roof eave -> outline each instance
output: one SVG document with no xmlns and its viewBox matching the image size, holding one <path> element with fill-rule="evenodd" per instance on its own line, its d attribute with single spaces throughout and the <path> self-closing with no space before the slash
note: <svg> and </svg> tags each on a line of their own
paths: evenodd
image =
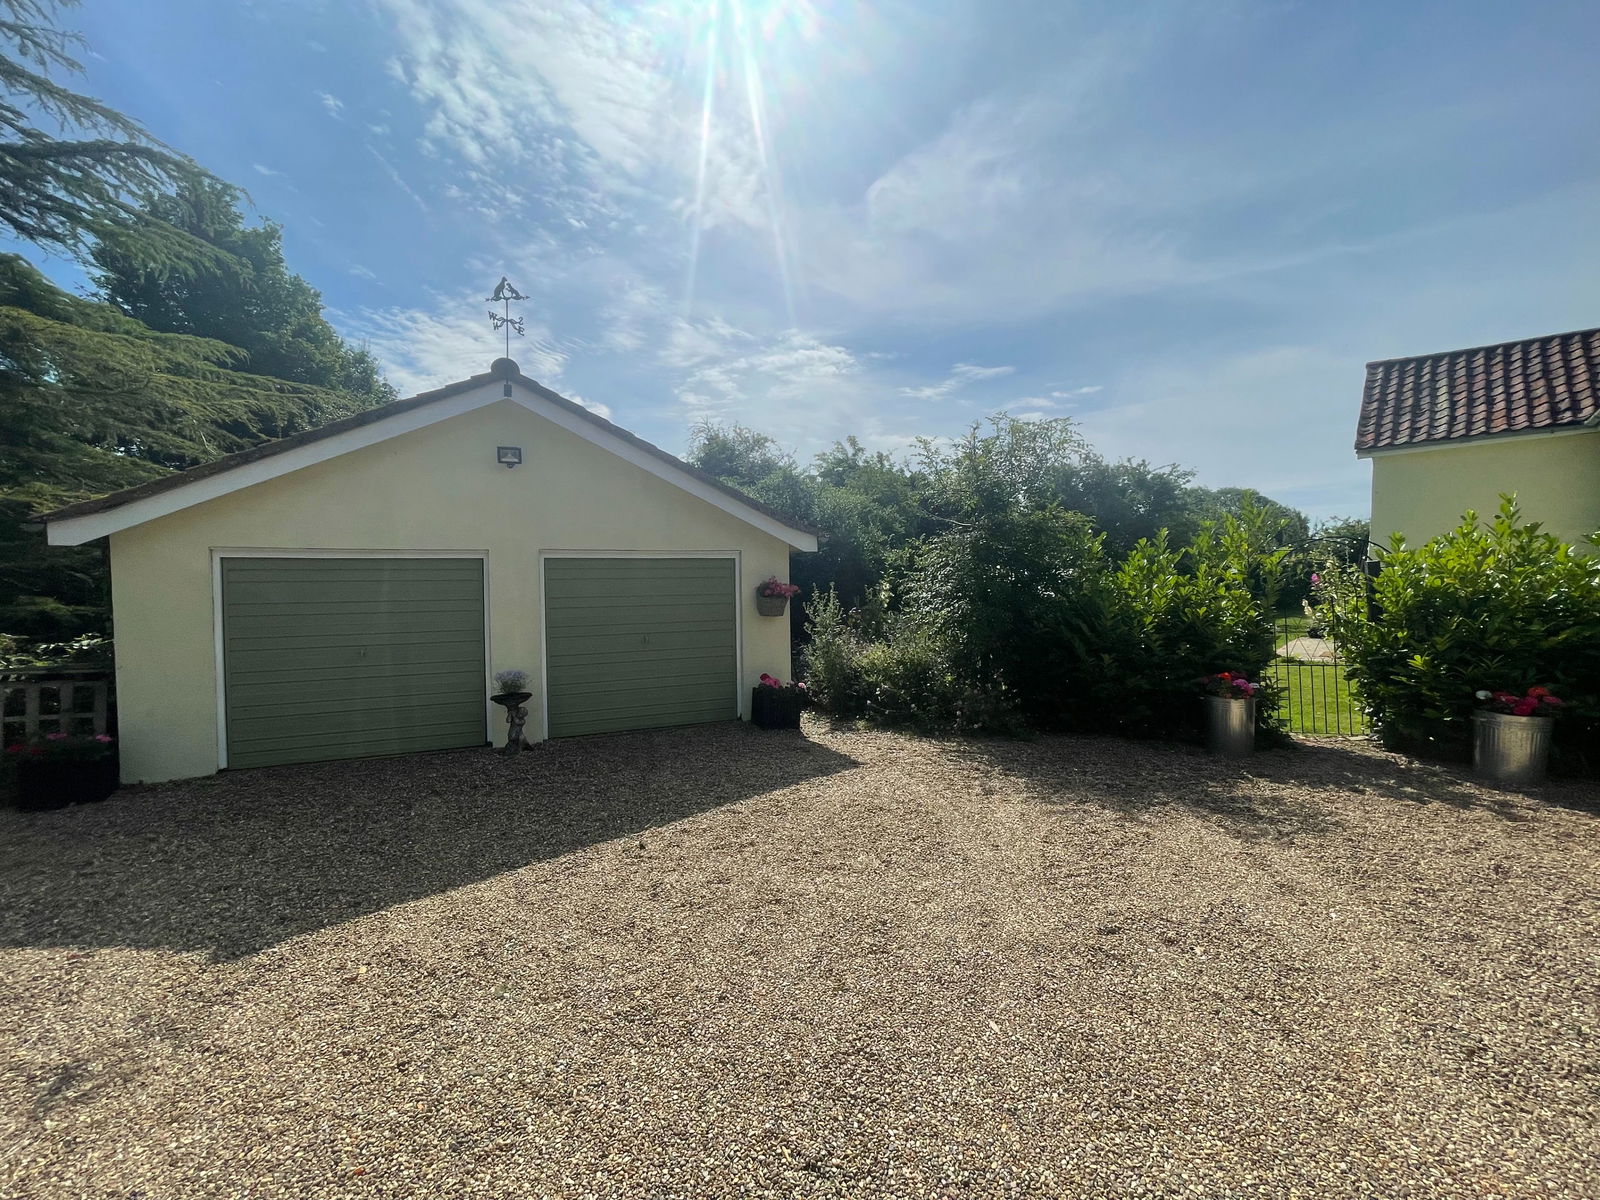
<svg viewBox="0 0 1600 1200">
<path fill-rule="evenodd" d="M 1506 431 L 1446 439 L 1434 439 L 1381 446 L 1357 447 L 1355 452 L 1359 459 L 1443 448 L 1527 440 L 1585 433 L 1600 428 L 1600 421 L 1592 417 L 1580 423 L 1570 423 L 1559 426 L 1534 429 Z"/>
</svg>

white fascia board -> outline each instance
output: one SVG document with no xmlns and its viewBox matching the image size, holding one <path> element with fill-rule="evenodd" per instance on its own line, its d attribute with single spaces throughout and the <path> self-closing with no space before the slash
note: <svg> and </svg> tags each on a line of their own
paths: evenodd
<svg viewBox="0 0 1600 1200">
<path fill-rule="evenodd" d="M 228 470 L 109 510 L 47 522 L 47 540 L 50 545 L 80 545 L 266 481 L 504 400 L 504 380 L 494 380 L 483 386 Z M 816 551 L 817 536 L 791 528 L 521 386 L 515 386 L 512 399 L 530 411 L 801 551 Z"/>
<path fill-rule="evenodd" d="M 1529 430 L 1477 435 L 1460 438 L 1430 441 L 1398 446 L 1381 447 L 1356 451 L 1358 459 L 1385 457 L 1465 446 L 1472 446 L 1516 440 L 1528 440 L 1591 433 L 1595 431 L 1596 422 L 1588 420 L 1585 424 L 1554 429 Z"/>
<path fill-rule="evenodd" d="M 537 394 L 518 387 L 514 399 L 532 412 L 587 441 L 609 451 L 628 462 L 801 551 L 817 551 L 817 536 L 794 529 L 769 516 L 585 419 L 572 413 Z"/>
</svg>

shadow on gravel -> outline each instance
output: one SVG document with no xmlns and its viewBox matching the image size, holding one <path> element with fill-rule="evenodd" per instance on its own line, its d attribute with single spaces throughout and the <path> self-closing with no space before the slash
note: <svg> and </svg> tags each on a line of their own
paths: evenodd
<svg viewBox="0 0 1600 1200">
<path fill-rule="evenodd" d="M 179 784 L 124 790 L 101 804 L 37 814 L 0 811 L 0 946 L 116 946 L 210 952 L 218 960 L 245 956 L 292 937 L 607 841 L 632 836 L 706 811 L 855 767 L 858 761 L 787 731 L 766 732 L 733 721 L 722 725 L 555 741 L 508 760 L 486 749 L 242 771 Z"/>
<path fill-rule="evenodd" d="M 1282 769 L 1273 772 L 1273 778 L 1361 793 L 1366 792 L 1422 805 L 1439 804 L 1488 812 L 1511 821 L 1529 820 L 1540 805 L 1600 813 L 1600 784 L 1577 779 L 1555 779 L 1528 789 L 1506 789 L 1473 777 L 1469 763 L 1436 761 L 1408 756 L 1379 754 L 1353 748 L 1350 743 L 1330 738 L 1298 741 L 1292 754 L 1282 755 Z"/>
<path fill-rule="evenodd" d="M 1322 798 L 1330 793 L 1367 794 L 1375 799 L 1479 809 L 1509 820 L 1527 820 L 1538 803 L 1588 809 L 1600 801 L 1600 789 L 1584 784 L 1554 783 L 1527 794 L 1499 791 L 1464 780 L 1457 769 L 1375 753 L 1333 740 L 1299 741 L 1284 749 L 1263 751 L 1243 760 L 1216 759 L 1193 746 L 1102 737 L 1055 736 L 1032 741 L 972 740 L 960 744 L 957 753 L 971 761 L 987 764 L 1018 780 L 1031 797 L 1055 805 L 1092 804 L 1138 820 L 1167 811 L 1184 811 L 1211 821 L 1246 840 L 1295 840 L 1337 830 L 1344 819 Z"/>
</svg>

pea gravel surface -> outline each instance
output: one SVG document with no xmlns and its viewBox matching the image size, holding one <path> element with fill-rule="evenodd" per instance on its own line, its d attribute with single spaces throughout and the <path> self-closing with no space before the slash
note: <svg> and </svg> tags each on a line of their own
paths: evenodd
<svg viewBox="0 0 1600 1200">
<path fill-rule="evenodd" d="M 725 726 L 554 742 L 510 760 L 485 751 L 250 771 L 120 793 L 106 803 L 46 814 L 0 813 L 0 1196 L 21 1198 L 468 1197 L 1600 1197 L 1600 788 L 1575 783 L 1510 794 L 1354 743 L 1320 741 L 1227 764 L 1182 746 L 1065 737 L 1028 742 L 934 741 L 808 722 L 803 734 Z"/>
</svg>

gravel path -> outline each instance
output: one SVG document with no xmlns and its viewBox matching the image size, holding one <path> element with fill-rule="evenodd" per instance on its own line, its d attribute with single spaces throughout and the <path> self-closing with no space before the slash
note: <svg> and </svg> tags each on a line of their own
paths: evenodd
<svg viewBox="0 0 1600 1200">
<path fill-rule="evenodd" d="M 0 813 L 0 1196 L 21 1198 L 668 1197 L 1593 1197 L 1600 1195 L 1600 788 L 1569 783 L 1519 797 L 1346 742 L 1308 745 L 1228 766 L 1183 747 L 1061 737 L 1029 743 L 929 741 L 808 724 L 808 739 L 733 726 L 551 743 L 509 762 L 483 752 L 267 770 L 124 793 L 103 805 L 52 814 Z"/>
</svg>

